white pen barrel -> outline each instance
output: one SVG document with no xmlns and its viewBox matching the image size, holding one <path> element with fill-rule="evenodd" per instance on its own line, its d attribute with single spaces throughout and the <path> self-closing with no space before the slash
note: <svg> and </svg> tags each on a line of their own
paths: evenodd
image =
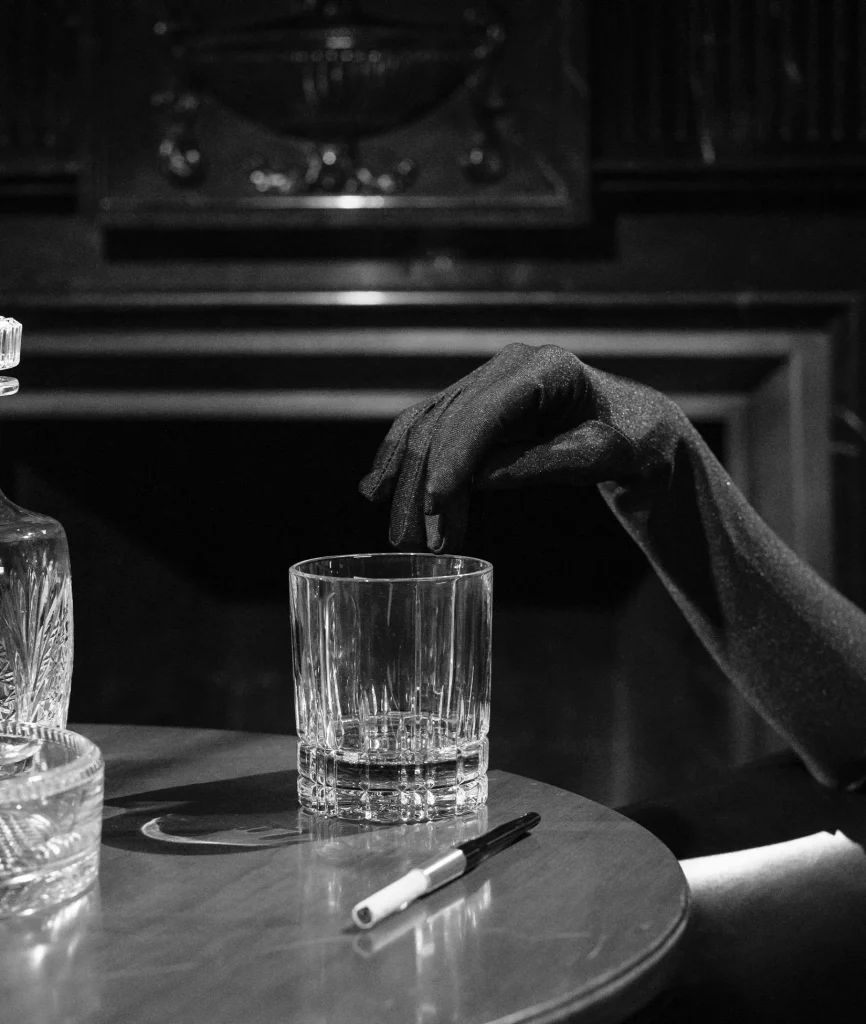
<svg viewBox="0 0 866 1024">
<path fill-rule="evenodd" d="M 357 904 L 352 911 L 352 918 L 359 927 L 369 928 L 385 917 L 401 909 L 427 892 L 430 884 L 428 876 L 419 868 L 410 871 L 399 879 Z"/>
</svg>

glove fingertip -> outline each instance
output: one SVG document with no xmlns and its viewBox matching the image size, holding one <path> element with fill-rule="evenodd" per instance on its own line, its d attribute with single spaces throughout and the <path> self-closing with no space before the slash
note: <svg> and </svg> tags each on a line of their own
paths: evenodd
<svg viewBox="0 0 866 1024">
<path fill-rule="evenodd" d="M 395 549 L 403 551 L 415 551 L 424 549 L 426 534 L 426 526 L 423 515 L 416 501 L 399 496 L 392 502 L 389 525 L 389 542 Z"/>
<path fill-rule="evenodd" d="M 461 550 L 465 541 L 469 516 L 470 493 L 467 487 L 458 493 L 440 513 L 424 516 L 428 549 L 435 553 L 456 552 Z"/>
<path fill-rule="evenodd" d="M 406 532 L 402 524 L 396 524 L 392 521 L 389 531 L 388 538 L 390 546 L 396 550 L 410 550 L 415 546 L 410 543 L 407 543 Z"/>
<path fill-rule="evenodd" d="M 428 549 L 435 554 L 440 554 L 444 552 L 446 548 L 446 538 L 444 529 L 443 516 L 436 514 L 424 516 L 425 523 L 426 543 Z"/>
<path fill-rule="evenodd" d="M 384 478 L 379 474 L 371 471 L 361 479 L 358 485 L 358 491 L 363 497 L 372 502 L 381 502 L 387 499 L 391 494 L 393 490 L 393 480 Z"/>
</svg>

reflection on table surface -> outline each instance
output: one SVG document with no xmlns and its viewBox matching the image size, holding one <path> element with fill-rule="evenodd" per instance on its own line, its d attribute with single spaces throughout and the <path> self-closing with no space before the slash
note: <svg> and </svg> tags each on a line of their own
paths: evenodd
<svg viewBox="0 0 866 1024">
<path fill-rule="evenodd" d="M 457 1021 L 468 1024 L 498 1019 L 505 1004 L 523 1006 L 523 1019 L 623 1020 L 636 1024 L 866 1019 L 866 980 L 861 961 L 866 942 L 866 794 L 832 792 L 814 782 L 795 758 L 784 754 L 734 772 L 719 785 L 626 809 L 623 813 L 658 837 L 678 858 L 691 885 L 692 917 L 676 958 L 663 962 L 646 990 L 630 988 L 625 1000 L 575 1001 L 595 967 L 608 968 L 654 921 L 659 949 L 677 935 L 673 905 L 683 892 L 679 868 L 660 842 L 648 850 L 656 871 L 634 871 L 634 831 L 627 821 L 579 797 L 526 779 L 492 772 L 491 804 L 475 816 L 435 824 L 379 826 L 312 818 L 293 804 L 293 741 L 288 737 L 184 730 L 81 726 L 103 747 L 109 765 L 99 887 L 46 915 L 5 921 L 0 928 L 0 1021 L 86 1024 L 166 1020 L 203 1021 Z M 356 900 L 431 853 L 529 809 L 542 810 L 543 826 L 487 867 L 433 894 L 367 933 L 351 927 L 347 910 Z M 633 915 L 648 899 L 655 913 Z"/>
<path fill-rule="evenodd" d="M 0 937 L 7 1005 L 22 1007 L 19 1021 L 134 1024 L 161 1019 L 189 1024 L 248 1021 L 338 1024 L 559 1020 L 620 1020 L 651 999 L 668 978 L 687 916 L 687 890 L 679 865 L 662 843 L 627 819 L 576 795 L 506 773 L 491 773 L 489 805 L 474 815 L 433 823 L 382 826 L 311 817 L 296 805 L 293 737 L 143 727 L 81 726 L 104 750 L 107 768 L 100 882 L 80 907 L 59 908 L 56 921 L 23 921 Z M 430 895 L 366 933 L 351 924 L 350 909 L 360 899 L 445 847 L 461 842 L 528 810 L 538 810 L 543 820 L 536 830 L 468 875 Z"/>
<path fill-rule="evenodd" d="M 48 912 L 33 916 L 4 919 L 0 927 L 0 1020 L 25 1023 L 66 1019 L 58 1011 L 71 1020 L 87 1020 L 98 1010 L 98 986 L 92 972 L 91 954 L 87 944 L 88 934 L 99 927 L 101 915 L 99 885 L 85 894 Z"/>
</svg>

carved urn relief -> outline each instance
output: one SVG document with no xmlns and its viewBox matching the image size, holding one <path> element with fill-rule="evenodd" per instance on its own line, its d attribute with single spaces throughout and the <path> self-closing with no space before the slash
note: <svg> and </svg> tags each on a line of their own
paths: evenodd
<svg viewBox="0 0 866 1024">
<path fill-rule="evenodd" d="M 379 0 L 309 0 L 299 3 L 175 2 L 166 7 L 154 0 L 138 0 L 132 17 L 120 17 L 106 4 L 105 17 L 113 21 L 97 65 L 103 146 L 94 181 L 96 209 L 108 223 L 238 223 L 302 223 L 395 222 L 563 223 L 585 220 L 586 167 L 585 90 L 582 86 L 580 9 L 566 0 L 542 0 L 530 10 L 516 0 L 508 4 L 408 1 L 398 7 Z"/>
</svg>

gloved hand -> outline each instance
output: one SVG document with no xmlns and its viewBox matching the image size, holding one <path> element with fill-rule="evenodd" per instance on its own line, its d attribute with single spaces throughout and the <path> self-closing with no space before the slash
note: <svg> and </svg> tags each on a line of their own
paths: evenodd
<svg viewBox="0 0 866 1024">
<path fill-rule="evenodd" d="M 757 515 L 676 404 L 656 391 L 588 367 L 570 353 L 552 346 L 509 345 L 485 364 L 438 395 L 403 412 L 394 423 L 359 489 L 370 500 L 391 500 L 390 543 L 409 549 L 455 550 L 462 543 L 470 490 L 514 487 L 530 483 L 596 484 L 611 510 L 642 550 L 710 653 L 763 717 L 791 743 L 818 780 L 851 788 L 866 783 L 866 616 L 800 560 Z"/>
<path fill-rule="evenodd" d="M 391 500 L 390 537 L 391 545 L 413 551 L 425 546 L 436 552 L 458 549 L 463 542 L 470 489 L 507 489 L 533 483 L 570 483 L 584 485 L 622 479 L 662 488 L 670 477 L 676 438 L 680 431 L 692 429 L 677 406 L 659 393 L 588 367 L 571 353 L 551 345 L 538 348 L 513 343 L 473 372 L 433 398 L 405 410 L 394 423 L 376 455 L 373 468 L 360 484 L 361 494 L 374 501 Z"/>
</svg>

